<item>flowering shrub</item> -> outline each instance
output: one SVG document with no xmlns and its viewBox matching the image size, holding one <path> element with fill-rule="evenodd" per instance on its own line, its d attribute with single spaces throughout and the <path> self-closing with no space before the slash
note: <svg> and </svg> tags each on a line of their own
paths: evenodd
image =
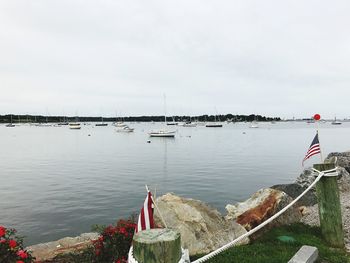
<svg viewBox="0 0 350 263">
<path fill-rule="evenodd" d="M 96 262 L 108 262 L 123 263 L 127 262 L 127 258 L 133 237 L 136 225 L 133 218 L 126 220 L 119 220 L 115 226 L 111 225 L 104 228 L 100 231 L 101 236 L 97 240 L 93 241 Z"/>
<path fill-rule="evenodd" d="M 29 263 L 34 262 L 34 258 L 29 252 L 24 250 L 23 247 L 23 240 L 20 236 L 16 236 L 16 230 L 14 229 L 7 229 L 3 226 L 0 226 L 0 262 L 3 263 Z"/>
</svg>

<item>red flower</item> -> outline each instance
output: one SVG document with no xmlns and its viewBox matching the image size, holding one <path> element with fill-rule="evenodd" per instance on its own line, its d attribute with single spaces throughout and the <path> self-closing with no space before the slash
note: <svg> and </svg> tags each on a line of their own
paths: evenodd
<svg viewBox="0 0 350 263">
<path fill-rule="evenodd" d="M 16 241 L 11 239 L 10 241 L 9 239 L 9 244 L 10 248 L 15 248 L 17 246 L 17 242 Z"/>
<path fill-rule="evenodd" d="M 6 228 L 2 226 L 0 226 L 0 237 L 3 237 L 6 233 Z"/>
<path fill-rule="evenodd" d="M 2 244 L 6 243 L 6 240 L 5 239 L 1 239 L 0 242 L 0 244 Z"/>
<path fill-rule="evenodd" d="M 16 263 L 23 263 L 25 262 L 21 260 L 17 260 L 19 261 L 16 261 Z"/>
<path fill-rule="evenodd" d="M 120 233 L 123 234 L 127 233 L 125 228 L 123 227 L 120 228 Z"/>
<path fill-rule="evenodd" d="M 29 256 L 28 255 L 24 250 L 19 250 L 17 253 L 17 254 L 20 258 L 25 259 Z"/>
<path fill-rule="evenodd" d="M 101 252 L 98 248 L 95 252 L 95 255 L 98 256 L 99 256 Z"/>
</svg>

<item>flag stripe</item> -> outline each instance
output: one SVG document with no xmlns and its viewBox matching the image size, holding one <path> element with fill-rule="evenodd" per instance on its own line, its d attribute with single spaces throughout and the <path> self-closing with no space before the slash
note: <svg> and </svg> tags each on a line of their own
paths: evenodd
<svg viewBox="0 0 350 263">
<path fill-rule="evenodd" d="M 320 150 L 320 149 L 319 145 L 318 147 L 314 147 L 310 148 L 308 152 L 305 154 L 308 155 L 309 153 L 313 153 L 312 152 Z"/>
<path fill-rule="evenodd" d="M 320 150 L 316 150 L 318 151 L 313 151 L 313 152 L 308 154 L 304 160 L 305 160 L 311 157 L 316 154 L 320 153 Z"/>
<path fill-rule="evenodd" d="M 149 195 L 147 195 L 146 201 L 145 201 L 143 209 L 144 213 L 145 223 L 145 229 L 150 229 L 150 227 L 149 220 L 146 219 L 149 219 L 148 207 L 148 203 Z"/>
<path fill-rule="evenodd" d="M 153 205 L 152 196 L 150 192 L 149 193 L 149 199 L 151 199 L 150 203 L 149 201 L 148 204 L 148 208 L 149 214 L 150 214 L 148 218 L 149 218 L 150 227 L 151 229 L 154 228 L 154 224 L 153 209 Z"/>
</svg>

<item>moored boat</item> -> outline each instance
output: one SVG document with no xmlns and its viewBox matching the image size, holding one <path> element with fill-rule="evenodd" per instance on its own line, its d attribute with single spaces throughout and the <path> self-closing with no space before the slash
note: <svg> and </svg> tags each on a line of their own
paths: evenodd
<svg viewBox="0 0 350 263">
<path fill-rule="evenodd" d="M 150 137 L 163 137 L 174 138 L 175 136 L 175 131 L 159 130 L 155 131 L 151 131 L 149 134 Z"/>
<path fill-rule="evenodd" d="M 156 131 L 153 131 L 149 132 L 149 136 L 152 137 L 159 137 L 170 138 L 174 138 L 175 136 L 175 131 L 169 131 L 164 128 L 165 129 L 160 129 Z M 166 128 L 166 99 L 164 94 L 164 107 L 165 111 L 164 120 L 164 125 Z"/>
<path fill-rule="evenodd" d="M 130 128 L 129 126 L 125 126 L 121 127 L 115 130 L 118 132 L 126 132 L 127 133 L 135 131 L 134 130 L 134 128 Z"/>
<path fill-rule="evenodd" d="M 208 123 L 204 126 L 208 127 L 212 127 L 213 128 L 218 127 L 222 127 L 224 126 L 220 123 L 213 122 L 215 123 Z"/>
<path fill-rule="evenodd" d="M 81 129 L 80 123 L 69 123 L 69 128 L 72 129 Z"/>
<path fill-rule="evenodd" d="M 340 125 L 343 123 L 338 121 L 337 121 L 336 117 L 333 122 L 330 123 L 333 125 Z"/>
</svg>

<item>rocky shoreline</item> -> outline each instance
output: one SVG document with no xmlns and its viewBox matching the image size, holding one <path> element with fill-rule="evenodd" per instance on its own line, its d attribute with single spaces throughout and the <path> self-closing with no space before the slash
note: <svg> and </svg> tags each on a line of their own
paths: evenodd
<svg viewBox="0 0 350 263">
<path fill-rule="evenodd" d="M 157 203 L 168 226 L 179 230 L 182 238 L 182 246 L 189 249 L 190 255 L 204 254 L 216 249 L 242 235 L 279 211 L 288 204 L 311 184 L 314 179 L 310 169 L 306 169 L 293 184 L 275 185 L 270 188 L 262 189 L 253 194 L 248 200 L 233 205 L 229 204 L 226 206 L 227 214 L 223 215 L 216 209 L 198 200 L 180 197 L 170 193 L 157 198 Z M 265 227 L 260 234 L 273 226 L 289 224 L 296 222 L 302 222 L 309 225 L 319 225 L 317 198 L 314 190 L 310 192 L 291 208 L 287 212 Z M 57 241 L 34 245 L 27 248 L 39 260 L 51 259 L 57 255 L 83 249 L 98 237 L 98 233 L 85 233 L 78 237 L 72 238 L 64 238 Z M 337 180 L 341 194 L 341 200 L 344 232 L 344 236 L 347 250 L 350 252 L 350 151 L 341 153 L 331 153 L 327 158 L 337 157 L 337 163 L 340 168 L 340 175 Z M 156 211 L 155 218 L 158 225 L 162 224 L 159 216 Z M 249 243 L 248 237 L 239 244 L 245 244 Z"/>
</svg>

